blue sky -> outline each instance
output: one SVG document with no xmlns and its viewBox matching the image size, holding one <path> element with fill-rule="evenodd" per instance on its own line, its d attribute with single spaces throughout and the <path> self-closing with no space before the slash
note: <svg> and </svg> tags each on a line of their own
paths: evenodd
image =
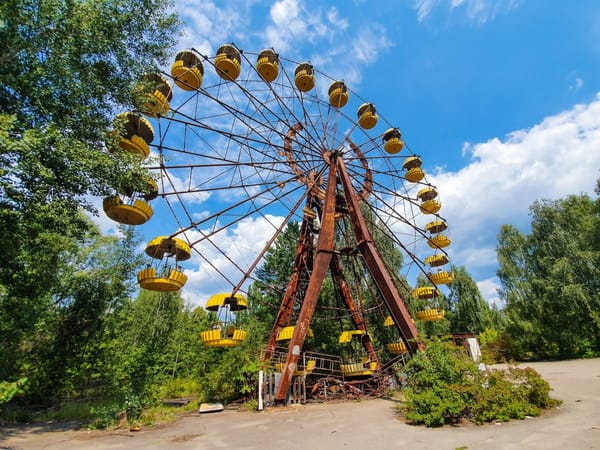
<svg viewBox="0 0 600 450">
<path fill-rule="evenodd" d="M 234 42 L 239 48 L 254 52 L 271 46 L 285 57 L 295 61 L 310 60 L 317 69 L 334 78 L 344 79 L 351 90 L 375 103 L 379 112 L 391 123 L 399 127 L 409 148 L 421 156 L 429 181 L 437 186 L 453 243 L 448 250 L 453 264 L 465 265 L 490 303 L 497 299 L 495 244 L 500 225 L 509 222 L 527 231 L 529 205 L 539 198 L 560 198 L 573 193 L 592 192 L 600 173 L 600 2 L 589 0 L 570 2 L 542 0 L 501 0 L 309 1 L 291 0 L 269 1 L 233 1 L 176 0 L 176 8 L 185 22 L 185 33 L 180 42 L 180 49 L 193 47 L 205 55 L 214 55 L 220 44 Z M 200 260 L 185 268 L 191 280 L 182 293 L 194 303 L 203 303 L 212 290 L 222 290 L 216 278 L 205 272 Z M 271 233 L 258 222 L 246 222 L 231 228 L 229 238 L 234 241 L 247 239 L 264 242 Z M 156 204 L 157 215 L 141 229 L 149 237 L 169 221 L 164 208 Z M 197 199 L 198 215 L 211 206 Z M 112 225 L 102 220 L 102 228 L 108 232 Z"/>
</svg>

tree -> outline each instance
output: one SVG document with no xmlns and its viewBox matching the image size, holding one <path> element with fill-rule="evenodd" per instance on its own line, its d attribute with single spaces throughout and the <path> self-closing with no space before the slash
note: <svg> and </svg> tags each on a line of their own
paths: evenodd
<svg viewBox="0 0 600 450">
<path fill-rule="evenodd" d="M 499 326 L 492 321 L 492 310 L 481 294 L 474 280 L 466 270 L 464 266 L 458 267 L 452 265 L 452 271 L 454 275 L 454 280 L 449 287 L 450 292 L 447 298 L 451 311 L 451 330 L 454 332 L 465 332 L 480 333 L 488 327 Z"/>
<path fill-rule="evenodd" d="M 72 352 L 66 357 L 83 357 L 87 343 L 95 340 L 102 327 L 94 318 L 105 311 L 104 306 L 128 291 L 121 283 L 107 280 L 96 265 L 90 265 L 78 271 L 75 279 L 66 277 L 74 266 L 79 268 L 82 256 L 78 250 L 92 240 L 98 243 L 93 226 L 80 212 L 81 206 L 92 212 L 89 195 L 105 195 L 131 177 L 132 171 L 140 171 L 139 162 L 123 153 L 108 154 L 103 138 L 116 112 L 133 104 L 132 85 L 141 74 L 163 63 L 173 44 L 178 25 L 167 0 L 108 0 L 92 1 L 8 0 L 0 3 L 0 43 L 3 49 L 0 67 L 0 225 L 3 231 L 0 241 L 4 252 L 0 267 L 0 379 L 13 380 L 20 370 L 34 370 L 18 359 L 30 353 L 31 338 L 41 348 Z M 85 345 L 77 341 L 77 333 L 84 338 Z"/>
<path fill-rule="evenodd" d="M 498 247 L 500 266 L 499 275 L 502 285 L 501 295 L 506 302 L 506 311 L 508 319 L 508 331 L 513 341 L 517 355 L 539 357 L 562 357 L 590 356 L 600 353 L 600 258 L 600 246 L 598 239 L 600 227 L 600 200 L 584 195 L 573 195 L 564 199 L 537 201 L 531 206 L 532 222 L 531 233 L 523 236 L 511 227 L 503 227 Z"/>
</svg>

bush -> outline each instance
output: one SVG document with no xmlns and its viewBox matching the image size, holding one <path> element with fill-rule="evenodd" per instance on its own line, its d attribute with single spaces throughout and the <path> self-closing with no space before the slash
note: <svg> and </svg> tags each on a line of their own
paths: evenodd
<svg viewBox="0 0 600 450">
<path fill-rule="evenodd" d="M 558 402 L 550 397 L 550 385 L 532 368 L 521 369 L 513 367 L 503 370 L 495 370 L 488 373 L 479 371 L 477 366 L 462 348 L 438 339 L 427 342 L 426 351 L 418 352 L 407 365 L 408 377 L 405 392 L 406 401 L 402 407 L 406 418 L 416 424 L 424 424 L 428 426 L 437 426 L 469 420 L 479 424 L 497 420 L 504 421 L 539 415 L 541 410 L 556 406 Z"/>
</svg>

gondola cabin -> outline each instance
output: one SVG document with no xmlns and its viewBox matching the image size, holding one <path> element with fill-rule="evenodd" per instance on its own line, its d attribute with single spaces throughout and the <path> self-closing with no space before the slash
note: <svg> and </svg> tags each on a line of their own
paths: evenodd
<svg viewBox="0 0 600 450">
<path fill-rule="evenodd" d="M 370 360 L 369 356 L 359 354 L 355 351 L 352 351 L 353 355 L 350 356 L 349 360 L 344 363 L 340 364 L 340 369 L 344 377 L 352 378 L 372 376 L 378 369 L 378 362 Z M 370 337 L 365 330 L 348 330 L 341 333 L 338 339 L 339 344 L 347 344 L 354 348 L 356 342 L 362 342 L 363 339 L 370 340 Z"/>
<path fill-rule="evenodd" d="M 377 123 L 378 117 L 375 106 L 371 103 L 364 103 L 358 108 L 357 113 L 358 122 L 361 128 L 366 129 L 370 129 L 374 127 Z"/>
<path fill-rule="evenodd" d="M 152 126 L 148 120 L 139 114 L 132 112 L 125 112 L 120 114 L 115 118 L 114 125 L 120 137 L 119 145 L 121 149 L 127 152 L 140 155 L 142 158 L 146 158 L 150 154 L 149 144 L 154 140 L 154 131 Z"/>
<path fill-rule="evenodd" d="M 382 140 L 383 140 L 384 146 L 385 151 L 390 154 L 395 154 L 401 151 L 404 147 L 404 143 L 401 139 L 401 135 L 400 131 L 396 128 L 391 128 L 384 132 Z"/>
<path fill-rule="evenodd" d="M 431 309 L 424 309 L 426 310 L 417 311 L 417 319 L 419 320 L 428 322 L 439 321 L 443 319 L 445 315 L 445 310 Z"/>
<path fill-rule="evenodd" d="M 396 355 L 408 353 L 408 349 L 405 343 L 401 338 L 397 338 L 396 342 L 391 342 L 387 344 L 387 348 L 390 353 Z M 396 326 L 394 321 L 391 316 L 388 315 L 384 321 L 384 327 L 390 328 Z"/>
<path fill-rule="evenodd" d="M 330 86 L 328 91 L 329 97 L 329 104 L 335 108 L 340 108 L 346 105 L 348 101 L 349 96 L 346 85 L 343 81 L 334 81 Z"/>
<path fill-rule="evenodd" d="M 315 85 L 314 70 L 313 66 L 310 64 L 305 62 L 298 65 L 295 71 L 295 84 L 298 89 L 303 92 L 307 92 L 314 88 Z"/>
<path fill-rule="evenodd" d="M 446 230 L 447 228 L 447 224 L 445 221 L 441 220 L 436 220 L 426 224 L 425 229 L 428 232 L 432 234 L 440 233 Z"/>
<path fill-rule="evenodd" d="M 162 236 L 150 241 L 145 250 L 146 254 L 154 259 L 158 260 L 158 267 L 153 267 L 150 265 L 137 274 L 139 286 L 150 291 L 169 292 L 180 290 L 187 281 L 187 277 L 177 263 L 191 258 L 191 250 L 188 244 L 181 239 Z M 169 264 L 171 259 L 174 259 L 174 265 Z"/>
<path fill-rule="evenodd" d="M 170 107 L 169 103 L 173 96 L 172 89 L 168 82 L 161 74 L 155 73 L 149 73 L 142 76 L 138 84 L 134 90 L 134 101 L 140 111 L 144 114 L 153 117 L 163 116 L 169 111 Z"/>
<path fill-rule="evenodd" d="M 432 248 L 436 249 L 440 248 L 444 248 L 450 245 L 451 241 L 446 235 L 442 234 L 438 234 L 438 235 L 432 237 L 428 239 L 428 245 Z"/>
<path fill-rule="evenodd" d="M 419 182 L 424 178 L 425 174 L 421 167 L 422 161 L 418 156 L 409 156 L 405 161 L 402 167 L 405 171 L 405 179 L 411 182 Z"/>
<path fill-rule="evenodd" d="M 256 69 L 259 75 L 264 81 L 269 83 L 273 81 L 277 78 L 279 71 L 279 57 L 273 50 L 269 49 L 265 49 L 260 52 L 257 58 Z"/>
<path fill-rule="evenodd" d="M 223 79 L 229 81 L 237 80 L 241 72 L 241 59 L 240 52 L 232 45 L 227 44 L 220 47 L 217 52 L 214 62 L 217 74 Z"/>
<path fill-rule="evenodd" d="M 430 286 L 423 286 L 414 289 L 411 293 L 413 297 L 421 299 L 430 299 L 439 296 L 440 293 L 439 290 L 434 287 Z"/>
<path fill-rule="evenodd" d="M 109 218 L 119 223 L 127 225 L 140 225 L 146 223 L 153 215 L 153 210 L 148 203 L 140 199 L 136 199 L 129 203 L 118 194 L 104 198 L 103 203 L 103 210 Z"/>
<path fill-rule="evenodd" d="M 440 271 L 438 272 L 429 274 L 429 278 L 434 284 L 438 285 L 445 284 L 449 284 L 453 282 L 454 281 L 454 277 L 452 272 L 444 271 Z"/>
<path fill-rule="evenodd" d="M 248 305 L 246 298 L 241 294 L 237 293 L 234 295 L 230 293 L 221 293 L 211 296 L 207 302 L 205 309 L 213 313 L 215 319 L 211 329 L 200 333 L 200 338 L 204 345 L 208 347 L 223 348 L 228 348 L 240 345 L 247 339 L 248 332 L 238 327 L 234 323 L 237 317 L 236 314 L 247 309 Z"/>
<path fill-rule="evenodd" d="M 193 91 L 198 89 L 201 87 L 203 79 L 203 65 L 198 55 L 190 50 L 183 50 L 177 54 L 174 62 L 171 67 L 171 74 L 175 80 L 175 84 L 180 88 L 186 91 Z"/>
<path fill-rule="evenodd" d="M 447 255 L 443 254 L 437 254 L 426 257 L 424 261 L 425 264 L 430 266 L 431 267 L 439 267 L 449 263 L 449 259 Z"/>
</svg>

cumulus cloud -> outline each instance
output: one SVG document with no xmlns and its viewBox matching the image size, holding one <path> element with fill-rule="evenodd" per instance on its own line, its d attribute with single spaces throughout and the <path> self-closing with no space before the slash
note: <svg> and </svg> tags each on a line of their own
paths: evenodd
<svg viewBox="0 0 600 450">
<path fill-rule="evenodd" d="M 227 1 L 216 3 L 210 0 L 178 0 L 175 5 L 184 23 L 183 32 L 179 42 L 181 48 L 193 48 L 206 55 L 214 54 L 217 47 L 226 42 L 230 42 L 234 39 L 242 38 L 248 26 L 249 16 L 246 12 L 244 3 Z"/>
<path fill-rule="evenodd" d="M 204 240 L 204 236 L 210 235 L 210 230 L 186 232 L 185 237 L 190 243 L 202 239 L 199 243 L 194 246 L 195 251 L 191 261 L 187 266 L 185 272 L 188 277 L 188 281 L 184 287 L 182 295 L 196 305 L 204 305 L 210 296 L 216 293 L 230 291 L 234 285 L 242 280 L 242 272 L 247 270 L 275 233 L 276 229 L 282 224 L 283 217 L 268 215 L 262 217 L 247 218 L 209 238 Z"/>
<path fill-rule="evenodd" d="M 362 68 L 375 62 L 381 54 L 392 46 L 387 30 L 382 24 L 372 22 L 366 23 L 350 23 L 349 19 L 343 16 L 337 8 L 331 7 L 325 10 L 320 6 L 312 7 L 305 3 L 294 0 L 282 0 L 274 3 L 270 11 L 271 23 L 267 24 L 262 34 L 265 47 L 273 47 L 285 57 L 292 58 L 302 55 L 302 59 L 309 59 L 317 69 L 336 78 L 342 76 L 349 85 L 359 83 L 362 78 Z M 350 26 L 360 28 L 360 37 L 355 33 L 347 33 Z"/>
<path fill-rule="evenodd" d="M 482 143 L 465 145 L 464 152 L 470 159 L 463 168 L 455 172 L 439 169 L 429 179 L 438 187 L 443 203 L 441 212 L 449 222 L 453 243 L 450 251 L 453 263 L 466 266 L 471 273 L 488 273 L 496 268 L 495 251 L 496 237 L 502 224 L 510 223 L 526 231 L 530 221 L 528 208 L 536 199 L 554 199 L 585 192 L 592 194 L 596 181 L 600 176 L 600 93 L 588 104 L 579 104 L 568 110 L 547 118 L 531 128 L 514 131 L 502 139 L 494 138 Z"/>
</svg>

